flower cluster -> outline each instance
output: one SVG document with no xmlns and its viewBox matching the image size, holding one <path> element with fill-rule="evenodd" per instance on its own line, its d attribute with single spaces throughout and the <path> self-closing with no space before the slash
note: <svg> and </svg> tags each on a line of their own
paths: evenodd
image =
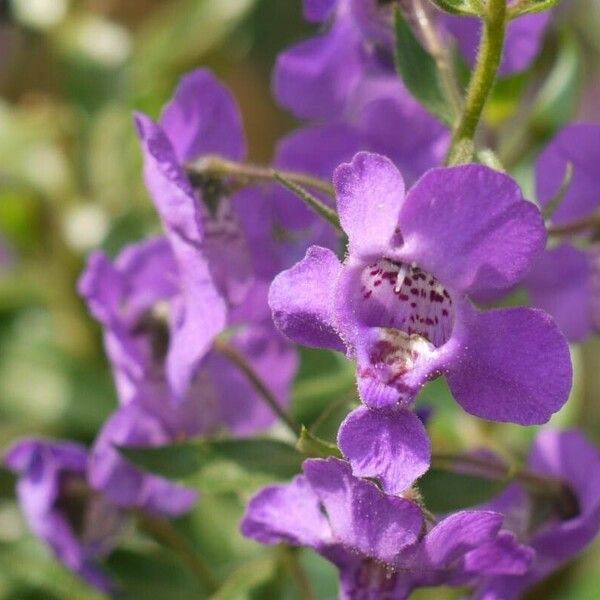
<svg viewBox="0 0 600 600">
<path fill-rule="evenodd" d="M 364 0 L 305 0 L 305 17 L 324 26 L 320 35 L 281 53 L 275 70 L 274 91 L 278 101 L 307 123 L 280 141 L 270 170 L 245 164 L 246 148 L 240 111 L 230 93 L 204 68 L 185 75 L 158 122 L 139 112 L 134 118 L 144 162 L 145 183 L 162 225 L 162 234 L 127 246 L 115 257 L 92 252 L 78 289 L 101 328 L 120 403 L 88 450 L 76 444 L 38 440 L 19 441 L 6 455 L 5 464 L 19 476 L 18 495 L 31 528 L 66 566 L 103 591 L 115 589 L 97 562 L 116 545 L 128 517 L 175 518 L 193 509 L 202 490 L 141 469 L 123 457 L 120 447 L 157 448 L 198 440 L 249 438 L 267 431 L 281 415 L 294 434 L 305 435 L 286 412 L 299 361 L 294 344 L 344 353 L 354 366 L 359 401 L 340 423 L 336 446 L 312 437 L 313 452 L 300 440 L 304 471 L 289 482 L 264 488 L 250 500 L 240 530 L 260 543 L 309 547 L 333 563 L 340 572 L 341 599 L 400 600 L 426 585 L 468 586 L 479 600 L 515 598 L 583 549 L 600 530 L 600 455 L 579 433 L 543 429 L 536 437 L 526 471 L 508 469 L 513 483 L 485 505 L 440 515 L 431 514 L 419 492 L 419 481 L 430 469 L 435 448 L 415 402 L 426 383 L 444 377 L 452 396 L 469 415 L 488 421 L 528 426 L 545 424 L 567 402 L 573 382 L 568 340 L 579 341 L 600 327 L 600 251 L 598 244 L 599 126 L 571 125 L 559 133 L 542 152 L 537 163 L 537 204 L 528 200 L 510 174 L 471 161 L 440 167 L 452 141 L 449 130 L 413 98 L 394 72 L 393 9 L 401 10 L 424 46 L 455 43 L 472 64 L 481 18 L 441 14 L 425 3 Z M 516 18 L 508 27 L 501 75 L 521 71 L 536 57 L 550 12 Z M 532 306 L 490 306 L 519 287 L 529 290 Z M 491 475 L 479 464 L 484 476 L 494 478 L 502 461 L 491 460 Z M 573 179 L 558 201 L 568 168 Z"/>
</svg>

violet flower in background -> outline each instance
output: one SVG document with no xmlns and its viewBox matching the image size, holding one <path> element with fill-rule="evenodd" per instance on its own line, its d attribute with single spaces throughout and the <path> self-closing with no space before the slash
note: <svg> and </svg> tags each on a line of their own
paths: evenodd
<svg viewBox="0 0 600 600">
<path fill-rule="evenodd" d="M 14 444 L 6 453 L 4 459 L 6 466 L 18 476 L 17 491 L 18 499 L 28 525 L 34 534 L 50 546 L 57 558 L 68 568 L 96 587 L 106 592 L 113 590 L 115 586 L 97 563 L 113 549 L 127 521 L 127 514 L 101 495 L 92 491 L 87 484 L 86 477 L 88 454 L 84 447 L 72 442 L 55 442 L 33 439 L 25 439 Z"/>
<path fill-rule="evenodd" d="M 229 316 L 228 309 L 242 303 L 253 286 L 252 266 L 245 236 L 226 190 L 220 189 L 200 192 L 193 188 L 185 170 L 187 163 L 214 155 L 239 161 L 245 157 L 245 144 L 239 110 L 229 92 L 206 69 L 198 69 L 182 79 L 171 102 L 166 106 L 159 125 L 141 113 L 135 117 L 145 161 L 145 179 L 164 227 L 178 270 L 178 296 L 170 303 L 171 342 L 167 359 L 167 378 L 175 396 L 183 396 L 212 340 L 224 328 Z"/>
<path fill-rule="evenodd" d="M 89 478 L 92 486 L 102 492 L 119 506 L 141 508 L 153 513 L 168 516 L 177 516 L 190 510 L 198 500 L 198 492 L 174 484 L 163 478 L 143 472 L 129 463 L 120 455 L 114 446 L 154 447 L 183 441 L 187 439 L 224 433 L 238 437 L 251 435 L 264 431 L 274 423 L 275 416 L 238 366 L 216 351 L 211 351 L 205 358 L 196 377 L 183 400 L 175 404 L 170 401 L 168 385 L 156 381 L 141 384 L 131 401 L 117 410 L 104 425 L 93 447 L 89 469 Z M 291 384 L 297 369 L 297 355 L 271 326 L 240 329 L 229 342 L 244 357 L 273 393 L 278 402 L 284 407 L 288 404 Z"/>
<path fill-rule="evenodd" d="M 438 165 L 445 155 L 449 139 L 448 130 L 414 100 L 404 88 L 394 69 L 392 48 L 366 33 L 368 17 L 364 16 L 358 6 L 366 4 L 341 0 L 331 4 L 329 11 L 317 10 L 309 2 L 305 3 L 305 13 L 310 20 L 317 20 L 336 14 L 330 28 L 320 36 L 301 43 L 283 52 L 278 60 L 274 76 L 274 93 L 279 102 L 301 119 L 324 120 L 328 124 L 345 126 L 353 129 L 361 144 L 353 150 L 367 150 L 388 155 L 404 173 L 408 182 L 412 183 L 427 169 Z M 329 148 L 329 141 L 324 139 L 318 148 L 318 154 L 329 158 L 337 153 L 336 139 Z M 393 38 L 391 26 L 383 26 L 387 38 Z M 320 176 L 330 178 L 330 172 Z M 378 32 L 382 27 L 379 23 L 376 28 Z"/>
<path fill-rule="evenodd" d="M 520 576 L 508 576 L 492 577 L 482 583 L 475 597 L 479 600 L 518 600 L 528 588 L 545 578 L 583 550 L 596 536 L 600 528 L 600 453 L 579 432 L 546 430 L 539 433 L 532 448 L 528 463 L 529 470 L 535 473 L 552 477 L 567 484 L 560 498 L 529 494 L 520 483 L 512 484 L 495 500 L 485 507 L 505 514 L 505 526 L 516 534 L 519 540 L 535 549 L 535 559 L 529 572 Z"/>
<path fill-rule="evenodd" d="M 526 286 L 530 294 L 532 303 L 551 313 L 569 341 L 581 341 L 594 332 L 600 331 L 600 243 L 596 240 L 597 232 L 591 228 L 572 235 L 561 235 L 556 245 L 550 247 L 538 257 L 526 281 Z M 546 206 L 558 191 L 569 163 L 573 165 L 573 176 L 566 195 L 552 216 L 552 224 L 558 226 L 592 217 L 600 208 L 600 170 L 600 124 L 574 124 L 562 129 L 541 154 L 536 165 L 537 196 L 541 205 Z"/>
<path fill-rule="evenodd" d="M 115 374 L 121 406 L 103 427 L 95 444 L 90 465 L 90 481 L 95 488 L 102 491 L 119 506 L 136 506 L 156 513 L 175 515 L 189 510 L 197 500 L 196 492 L 183 489 L 161 478 L 143 473 L 125 461 L 113 446 L 160 446 L 193 437 L 224 432 L 237 436 L 250 435 L 266 429 L 274 423 L 274 416 L 238 366 L 215 350 L 208 350 L 199 362 L 196 372 L 183 398 L 175 403 L 165 375 L 167 353 L 170 346 L 170 307 L 179 294 L 177 265 L 166 238 L 157 238 L 127 247 L 113 264 L 102 252 L 92 255 L 79 286 L 93 314 L 104 327 L 106 349 Z M 264 321 L 238 325 L 229 342 L 248 362 L 284 407 L 288 404 L 291 385 L 297 369 L 297 355 L 288 342 L 276 331 L 271 323 Z"/>
<path fill-rule="evenodd" d="M 505 41 L 505 49 L 499 71 L 499 76 L 504 77 L 520 72 L 528 68 L 537 57 L 541 49 L 544 36 L 552 18 L 552 11 L 547 11 L 516 18 L 508 24 Z M 444 14 L 441 18 L 443 26 L 456 40 L 458 47 L 470 66 L 474 66 L 481 34 L 481 20 L 475 17 L 467 17 Z"/>
<path fill-rule="evenodd" d="M 348 464 L 336 458 L 305 460 L 304 473 L 288 484 L 266 487 L 250 501 L 241 527 L 244 535 L 264 544 L 285 543 L 312 548 L 337 566 L 340 572 L 340 599 L 371 598 L 381 600 L 402 600 L 418 587 L 437 585 L 466 585 L 484 576 L 495 574 L 522 574 L 527 571 L 533 555 L 531 550 L 518 544 L 512 534 L 501 530 L 503 515 L 489 511 L 463 511 L 449 516 L 432 526 L 415 502 L 401 497 L 383 494 L 374 483 L 354 477 Z"/>
<path fill-rule="evenodd" d="M 343 351 L 357 363 L 358 389 L 364 405 L 352 412 L 342 424 L 337 442 L 358 476 L 378 476 L 387 492 L 398 493 L 429 468 L 429 440 L 421 422 L 410 410 L 417 393 L 427 381 L 444 374 L 454 396 L 467 412 L 484 419 L 530 425 L 547 421 L 567 400 L 571 385 L 572 372 L 567 342 L 549 316 L 540 310 L 517 308 L 478 311 L 469 300 L 469 295 L 509 288 L 521 280 L 545 243 L 545 229 L 538 208 L 524 200 L 513 179 L 483 166 L 472 165 L 430 170 L 405 196 L 402 175 L 386 157 L 360 152 L 351 163 L 339 166 L 334 177 L 340 222 L 349 239 L 349 254 L 343 265 L 332 251 L 314 246 L 299 264 L 275 277 L 269 296 L 274 322 L 287 337 L 301 344 Z"/>
<path fill-rule="evenodd" d="M 415 21 L 411 4 L 405 1 L 380 3 L 376 0 L 338 0 L 321 4 L 305 0 L 305 16 L 310 21 L 328 24 L 325 32 L 311 39 L 301 42 L 279 55 L 274 78 L 275 94 L 279 102 L 299 118 L 308 119 L 335 119 L 351 105 L 357 89 L 371 77 L 386 76 L 407 96 L 394 71 L 394 47 L 393 10 L 399 5 L 409 21 Z M 500 75 L 508 75 L 526 69 L 538 54 L 552 13 L 544 12 L 515 19 L 508 27 L 504 58 L 500 70 Z M 455 17 L 423 6 L 430 14 L 431 21 L 437 22 L 441 36 L 451 33 L 468 62 L 473 62 L 479 40 L 480 20 L 468 17 Z M 419 35 L 419 28 L 415 23 L 415 31 Z"/>
</svg>

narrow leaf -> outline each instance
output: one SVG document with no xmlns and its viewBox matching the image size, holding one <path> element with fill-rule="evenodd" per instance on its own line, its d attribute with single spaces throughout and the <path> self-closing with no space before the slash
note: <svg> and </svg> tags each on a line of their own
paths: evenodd
<svg viewBox="0 0 600 600">
<path fill-rule="evenodd" d="M 525 15 L 537 13 L 552 9 L 555 6 L 561 1 L 559 0 L 530 0 L 529 3 L 518 5 L 515 10 L 509 10 L 509 18 L 512 19 L 520 17 Z"/>
<path fill-rule="evenodd" d="M 441 10 L 451 14 L 465 16 L 479 16 L 480 14 L 472 4 L 472 3 L 467 0 L 431 0 L 431 2 L 437 6 Z"/>
<path fill-rule="evenodd" d="M 508 479 L 492 479 L 475 475 L 463 474 L 432 468 L 418 481 L 418 487 L 428 510 L 435 513 L 445 513 L 482 504 L 490 500 L 501 492 L 508 483 Z"/>
<path fill-rule="evenodd" d="M 296 446 L 299 451 L 310 457 L 326 458 L 332 456 L 341 458 L 341 453 L 337 446 L 321 439 L 314 435 L 307 429 L 303 426 L 301 433 L 300 438 Z"/>
<path fill-rule="evenodd" d="M 155 448 L 119 448 L 120 452 L 129 460 L 142 469 L 170 479 L 186 479 L 197 475 L 217 461 L 232 463 L 246 474 L 255 475 L 266 475 L 273 478 L 286 479 L 299 472 L 301 467 L 302 457 L 291 445 L 281 441 L 266 439 L 246 439 L 244 440 L 199 440 Z"/>
<path fill-rule="evenodd" d="M 572 180 L 574 171 L 572 162 L 568 162 L 566 165 L 564 176 L 560 186 L 554 196 L 548 203 L 544 209 L 543 214 L 546 219 L 551 219 L 554 213 L 561 204 L 569 190 Z"/>
<path fill-rule="evenodd" d="M 398 7 L 395 12 L 396 54 L 396 64 L 397 70 L 408 90 L 428 110 L 447 124 L 452 123 L 452 116 L 449 109 L 450 104 L 445 98 L 434 59 L 421 45 Z"/>
</svg>

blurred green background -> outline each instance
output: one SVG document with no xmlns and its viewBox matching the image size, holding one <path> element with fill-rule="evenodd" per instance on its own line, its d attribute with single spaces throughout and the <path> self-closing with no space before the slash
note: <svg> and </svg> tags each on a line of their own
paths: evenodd
<svg viewBox="0 0 600 600">
<path fill-rule="evenodd" d="M 130 117 L 135 108 L 156 117 L 182 73 L 201 65 L 209 65 L 236 95 L 244 116 L 251 161 L 269 163 L 277 139 L 296 125 L 293 120 L 276 106 L 270 94 L 270 79 L 276 53 L 313 32 L 301 18 L 301 0 L 16 0 L 0 2 L 0 243 L 8 257 L 0 267 L 0 449 L 20 436 L 36 434 L 91 443 L 104 420 L 117 404 L 98 329 L 76 294 L 75 285 L 87 252 L 99 246 L 114 255 L 124 244 L 157 231 L 158 223 L 141 179 L 141 161 Z M 549 34 L 544 53 L 529 72 L 500 83 L 487 113 L 487 135 L 530 193 L 532 156 L 560 125 L 575 118 L 600 119 L 600 2 L 593 0 L 564 0 L 556 26 Z M 196 511 L 176 525 L 226 583 L 214 599 L 296 598 L 294 577 L 297 555 L 261 547 L 241 538 L 236 528 L 250 490 L 216 489 L 206 491 Z M 15 505 L 12 476 L 0 468 L 0 599 L 100 599 L 53 560 L 51 553 L 29 534 Z M 174 555 L 134 529 L 108 563 L 124 584 L 126 598 L 187 600 L 206 597 L 200 585 Z M 356 400 L 351 369 L 343 360 L 326 353 L 304 351 L 302 368 L 294 393 L 294 412 L 306 424 L 316 423 L 318 434 L 333 438 L 339 421 Z M 443 384 L 428 386 L 420 401 L 438 407 L 431 426 L 434 443 L 440 448 L 461 448 L 483 443 L 524 455 L 534 431 L 474 421 L 458 411 Z M 554 420 L 558 426 L 583 428 L 592 439 L 600 443 L 600 378 L 598 341 L 573 349 L 578 379 L 571 402 Z M 600 597 L 599 544 L 580 561 L 562 571 L 530 597 L 595 600 Z M 336 590 L 335 569 L 309 552 L 301 552 L 298 558 L 314 584 L 317 598 L 334 597 Z M 437 590 L 418 593 L 421 598 L 455 597 L 457 593 Z M 443 494 L 461 493 L 449 488 Z"/>
</svg>

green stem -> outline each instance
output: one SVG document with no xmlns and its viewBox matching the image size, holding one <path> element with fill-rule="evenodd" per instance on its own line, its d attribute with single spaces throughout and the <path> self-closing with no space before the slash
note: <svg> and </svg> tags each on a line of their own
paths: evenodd
<svg viewBox="0 0 600 600">
<path fill-rule="evenodd" d="M 507 0 L 489 0 L 486 13 L 483 19 L 483 30 L 478 57 L 467 92 L 464 108 L 460 118 L 454 130 L 446 164 L 451 165 L 469 162 L 472 158 L 473 141 L 485 106 L 496 79 L 501 62 L 506 30 L 507 18 Z"/>
<path fill-rule="evenodd" d="M 281 558 L 282 562 L 288 570 L 296 586 L 298 593 L 299 600 L 316 600 L 316 596 L 311 584 L 298 558 L 298 549 L 286 546 L 281 548 Z"/>
<path fill-rule="evenodd" d="M 326 181 L 304 173 L 285 171 L 277 171 L 271 168 L 235 162 L 215 156 L 206 156 L 201 159 L 187 165 L 186 170 L 191 177 L 198 176 L 222 178 L 229 177 L 249 183 L 278 181 L 278 175 L 298 185 L 307 187 L 324 193 L 335 198 L 335 192 L 332 184 Z"/>
<path fill-rule="evenodd" d="M 562 225 L 552 226 L 548 227 L 548 233 L 550 236 L 557 237 L 569 236 L 589 232 L 600 233 L 600 210 L 588 216 Z"/>
<path fill-rule="evenodd" d="M 249 381 L 259 394 L 275 415 L 288 427 L 295 437 L 300 437 L 301 427 L 281 406 L 275 396 L 245 357 L 233 346 L 229 343 L 221 339 L 216 339 L 213 345 L 214 349 L 222 354 L 242 371 Z"/>
<path fill-rule="evenodd" d="M 485 477 L 513 480 L 517 480 L 530 489 L 534 491 L 543 493 L 560 494 L 566 489 L 563 481 L 556 478 L 538 474 L 522 468 L 515 468 L 479 457 L 459 454 L 433 453 L 431 466 L 445 470 L 462 469 L 466 470 L 475 468 L 481 471 Z"/>
<path fill-rule="evenodd" d="M 298 197 L 320 216 L 326 220 L 340 232 L 343 232 L 337 213 L 306 190 L 300 185 L 287 177 L 278 171 L 273 172 L 275 180 Z"/>
<path fill-rule="evenodd" d="M 170 549 L 179 556 L 181 560 L 185 563 L 196 577 L 204 589 L 211 594 L 217 591 L 219 586 L 218 581 L 211 568 L 201 558 L 192 545 L 168 520 L 151 517 L 145 514 L 138 513 L 138 523 L 140 528 L 162 545 Z"/>
</svg>

